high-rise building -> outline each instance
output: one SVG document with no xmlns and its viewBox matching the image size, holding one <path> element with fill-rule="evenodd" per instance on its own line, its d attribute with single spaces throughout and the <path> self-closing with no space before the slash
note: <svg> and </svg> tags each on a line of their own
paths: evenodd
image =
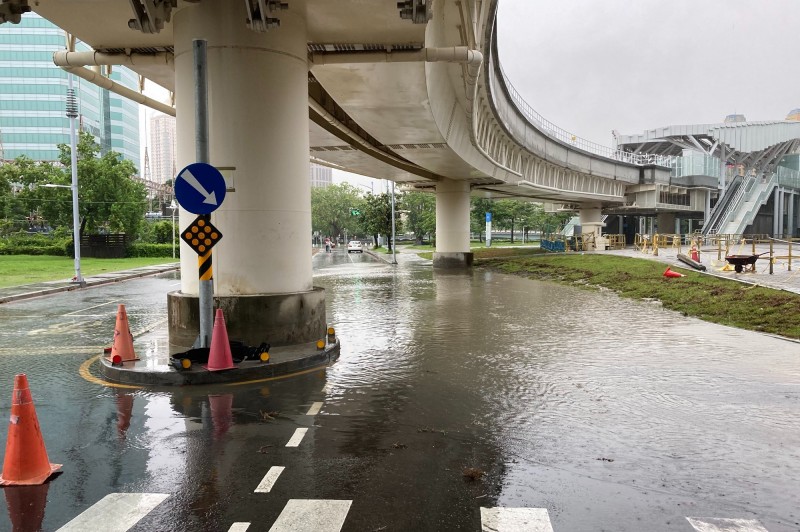
<svg viewBox="0 0 800 532">
<path fill-rule="evenodd" d="M 59 154 L 58 143 L 70 144 L 69 121 L 65 114 L 68 73 L 53 64 L 52 53 L 65 47 L 64 31 L 32 12 L 23 16 L 20 25 L 3 25 L 0 34 L 0 145 L 3 149 L 2 158 L 7 161 L 23 155 L 35 160 L 56 161 Z M 78 123 L 80 129 L 94 134 L 103 153 L 113 150 L 140 167 L 138 104 L 76 77 L 74 81 L 79 116 Z M 138 86 L 138 76 L 133 72 L 123 67 L 113 67 L 110 79 L 134 89 Z M 80 51 L 90 50 L 86 44 L 78 42 L 75 48 Z"/>
<path fill-rule="evenodd" d="M 310 165 L 310 178 L 312 187 L 325 187 L 332 184 L 332 172 L 331 168 L 312 163 Z"/>
<path fill-rule="evenodd" d="M 174 117 L 159 113 L 152 116 L 149 121 L 150 150 L 149 154 L 152 180 L 159 184 L 163 184 L 176 177 L 176 123 Z"/>
</svg>

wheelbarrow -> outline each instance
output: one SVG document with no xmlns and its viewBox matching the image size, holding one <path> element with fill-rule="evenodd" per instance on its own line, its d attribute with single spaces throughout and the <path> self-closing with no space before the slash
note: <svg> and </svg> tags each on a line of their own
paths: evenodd
<svg viewBox="0 0 800 532">
<path fill-rule="evenodd" d="M 760 256 L 770 252 L 769 251 L 760 254 L 742 255 L 729 255 L 725 257 L 726 261 L 730 264 L 734 266 L 735 271 L 738 273 L 742 273 L 746 266 L 750 266 L 750 271 L 755 271 L 755 262 Z"/>
</svg>

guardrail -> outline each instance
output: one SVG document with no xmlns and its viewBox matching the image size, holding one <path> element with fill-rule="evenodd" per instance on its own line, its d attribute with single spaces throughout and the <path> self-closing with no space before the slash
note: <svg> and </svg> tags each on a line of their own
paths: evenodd
<svg viewBox="0 0 800 532">
<path fill-rule="evenodd" d="M 517 107 L 528 120 L 541 131 L 549 136 L 582 150 L 607 158 L 626 163 L 638 165 L 656 165 L 669 168 L 673 165 L 674 157 L 668 156 L 627 152 L 599 144 L 580 137 L 563 129 L 545 118 L 531 107 L 522 97 L 510 81 L 499 62 L 499 68 L 505 85 L 512 100 Z"/>
</svg>

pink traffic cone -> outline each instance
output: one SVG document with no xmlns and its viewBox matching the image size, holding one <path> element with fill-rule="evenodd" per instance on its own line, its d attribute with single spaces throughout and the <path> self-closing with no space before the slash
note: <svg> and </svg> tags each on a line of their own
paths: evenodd
<svg viewBox="0 0 800 532">
<path fill-rule="evenodd" d="M 233 363 L 231 350 L 223 314 L 221 309 L 217 309 L 212 334 L 211 345 L 209 355 L 208 364 L 203 367 L 210 371 L 217 371 L 231 369 L 235 367 Z"/>
</svg>

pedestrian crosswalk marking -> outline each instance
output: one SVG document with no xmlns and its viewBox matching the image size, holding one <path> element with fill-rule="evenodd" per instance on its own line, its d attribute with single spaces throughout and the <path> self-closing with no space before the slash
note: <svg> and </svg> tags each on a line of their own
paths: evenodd
<svg viewBox="0 0 800 532">
<path fill-rule="evenodd" d="M 125 532 L 134 526 L 146 515 L 167 498 L 169 494 L 147 493 L 110 493 L 62 527 L 56 532 L 84 532 L 88 530 L 102 530 L 106 532 Z"/>
<path fill-rule="evenodd" d="M 553 532 L 553 530 L 547 509 L 543 508 L 509 508 L 505 507 L 487 508 L 481 507 L 481 516 L 482 532 Z"/>
<path fill-rule="evenodd" d="M 268 532 L 340 532 L 351 505 L 352 500 L 324 500 L 290 499 Z"/>
<path fill-rule="evenodd" d="M 715 518 L 708 518 L 686 517 L 689 522 L 697 532 L 769 532 L 757 520 L 741 519 Z"/>
<path fill-rule="evenodd" d="M 270 492 L 278 478 L 285 468 L 284 466 L 272 466 L 269 470 L 254 491 L 256 493 L 266 493 Z"/>
</svg>

